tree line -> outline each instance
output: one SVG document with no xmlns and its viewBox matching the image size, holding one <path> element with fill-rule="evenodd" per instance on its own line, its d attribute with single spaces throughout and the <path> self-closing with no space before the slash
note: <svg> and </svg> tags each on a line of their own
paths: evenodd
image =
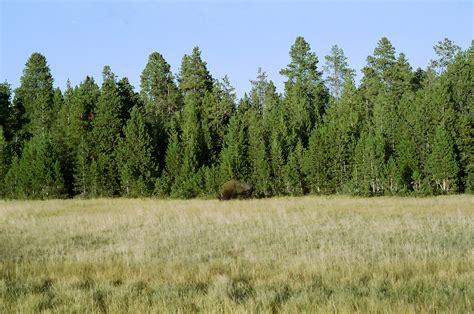
<svg viewBox="0 0 474 314">
<path fill-rule="evenodd" d="M 381 38 L 363 68 L 360 84 L 355 84 L 354 75 L 341 48 L 333 46 L 323 65 L 303 37 L 297 37 L 289 52 L 290 62 L 279 73 L 285 77 L 284 91 L 281 95 L 260 68 L 250 90 L 239 100 L 228 78 L 218 79 L 212 77 L 198 47 L 183 57 L 179 73 L 174 76 L 169 65 L 160 53 L 152 52 L 140 78 L 140 91 L 136 92 L 126 77 L 118 79 L 108 65 L 103 68 L 103 82 L 101 87 L 88 75 L 77 87 L 68 83 L 64 91 L 53 87 L 53 79 L 45 57 L 35 52 L 27 61 L 18 87 L 13 91 L 7 82 L 0 84 L 0 193 L 3 198 L 111 197 L 116 196 L 136 197 L 149 196 L 185 198 L 216 196 L 221 184 L 231 179 L 245 180 L 253 185 L 255 197 L 290 195 L 343 193 L 361 195 L 419 195 L 472 192 L 474 188 L 473 161 L 473 72 L 474 44 L 464 51 L 447 38 L 433 46 L 437 56 L 426 69 L 412 69 L 404 53 L 397 53 L 388 38 Z"/>
</svg>

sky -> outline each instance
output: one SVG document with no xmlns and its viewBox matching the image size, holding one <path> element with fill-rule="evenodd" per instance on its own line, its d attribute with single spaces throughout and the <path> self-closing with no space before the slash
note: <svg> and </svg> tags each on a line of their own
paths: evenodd
<svg viewBox="0 0 474 314">
<path fill-rule="evenodd" d="M 335 43 L 343 49 L 350 65 L 361 76 L 360 71 L 381 37 L 388 37 L 398 52 L 405 53 L 413 68 L 425 68 L 435 56 L 432 46 L 447 36 L 464 50 L 470 46 L 474 31 L 472 1 L 330 1 L 273 1 L 267 0 L 245 1 L 192 0 L 170 1 L 133 0 L 117 1 L 108 0 L 96 1 L 88 0 L 84 1 L 0 0 L 0 81 L 6 81 L 14 88 L 18 87 L 25 63 L 33 52 L 40 52 L 46 57 L 57 86 L 64 90 L 68 78 L 74 87 L 88 75 L 93 76 L 100 84 L 103 65 L 108 65 L 119 78 L 126 76 L 138 92 L 141 73 L 151 52 L 157 51 L 164 56 L 174 73 L 178 73 L 183 54 L 191 54 L 193 46 L 198 46 L 213 78 L 228 76 L 239 97 L 251 89 L 250 79 L 256 79 L 258 67 L 262 68 L 282 93 L 284 78 L 278 72 L 290 62 L 288 53 L 297 36 L 304 36 L 319 59 L 319 67 L 324 66 L 324 57 Z"/>
</svg>

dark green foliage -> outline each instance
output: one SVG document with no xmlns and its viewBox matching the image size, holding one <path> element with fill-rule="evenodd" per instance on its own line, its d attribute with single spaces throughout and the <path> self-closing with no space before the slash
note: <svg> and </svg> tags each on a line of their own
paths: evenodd
<svg viewBox="0 0 474 314">
<path fill-rule="evenodd" d="M 221 178 L 220 183 L 223 183 L 233 178 L 238 180 L 247 178 L 248 169 L 246 156 L 248 147 L 247 134 L 244 122 L 242 120 L 242 115 L 239 114 L 232 117 L 230 120 L 228 131 L 224 139 L 224 145 L 220 155 L 220 174 Z"/>
<path fill-rule="evenodd" d="M 294 149 L 289 154 L 287 163 L 284 169 L 285 183 L 285 189 L 287 194 L 295 196 L 302 195 L 307 192 L 306 188 L 306 184 L 303 171 L 303 160 L 304 151 L 301 142 L 298 142 Z"/>
<path fill-rule="evenodd" d="M 39 133 L 46 133 L 51 125 L 52 119 L 53 98 L 54 94 L 53 87 L 53 79 L 51 75 L 50 70 L 45 57 L 38 53 L 33 53 L 26 63 L 21 80 L 21 85 L 15 92 L 15 96 L 22 104 L 25 109 L 25 117 L 27 122 L 26 131 L 30 136 Z"/>
<path fill-rule="evenodd" d="M 6 196 L 14 198 L 29 198 L 38 199 L 57 198 L 63 196 L 64 192 L 64 184 L 58 159 L 54 151 L 51 139 L 40 134 L 34 136 L 25 146 L 21 159 L 14 157 L 10 169 L 5 178 L 6 188 Z"/>
<path fill-rule="evenodd" d="M 0 196 L 4 195 L 4 180 L 8 171 L 10 164 L 10 155 L 8 146 L 6 141 L 4 137 L 3 129 L 4 128 L 0 126 Z"/>
<path fill-rule="evenodd" d="M 8 129 L 10 120 L 11 102 L 11 89 L 9 84 L 5 82 L 6 83 L 0 83 L 0 126 L 4 129 Z"/>
<path fill-rule="evenodd" d="M 328 93 L 326 88 L 323 83 L 322 74 L 317 68 L 318 60 L 316 54 L 310 51 L 310 47 L 303 37 L 297 37 L 289 52 L 291 62 L 279 73 L 289 78 L 285 83 L 285 108 L 290 128 L 289 146 L 294 147 L 299 140 L 305 148 L 308 143 L 309 135 L 314 126 L 321 123 L 326 106 Z"/>
<path fill-rule="evenodd" d="M 93 78 L 87 77 L 77 87 L 68 83 L 64 91 L 53 87 L 53 80 L 45 57 L 38 53 L 32 54 L 25 66 L 19 87 L 15 89 L 14 96 L 8 83 L 0 83 L 0 195 L 10 198 L 29 198 L 118 196 L 139 197 L 154 194 L 160 197 L 216 197 L 223 183 L 233 179 L 251 183 L 253 196 L 349 193 L 364 195 L 417 195 L 474 191 L 473 116 L 473 45 L 464 51 L 446 38 L 434 47 L 438 58 L 427 68 L 413 70 L 406 56 L 398 52 L 387 38 L 380 39 L 362 71 L 363 76 L 358 87 L 342 50 L 334 45 L 326 59 L 326 81 L 318 67 L 319 60 L 304 37 L 297 37 L 289 52 L 290 63 L 279 72 L 286 77 L 284 94 L 279 94 L 265 72 L 259 69 L 250 91 L 238 100 L 227 76 L 220 80 L 213 79 L 197 47 L 183 57 L 177 81 L 161 54 L 153 51 L 141 75 L 140 94 L 136 93 L 127 78 L 117 79 L 108 66 L 104 68 L 102 88 L 98 87 Z"/>
<path fill-rule="evenodd" d="M 429 174 L 429 179 L 435 191 L 442 193 L 447 193 L 456 191 L 457 186 L 456 181 L 459 169 L 458 166 L 453 149 L 453 144 L 451 139 L 443 124 L 442 124 L 437 127 L 432 151 L 428 159 L 426 172 Z"/>
<path fill-rule="evenodd" d="M 250 181 L 254 187 L 254 194 L 261 197 L 270 196 L 272 192 L 271 175 L 271 169 L 268 157 L 269 156 L 267 146 L 268 134 L 265 132 L 264 125 L 260 123 L 262 116 L 260 112 L 253 108 L 245 113 L 246 114 L 249 127 L 248 128 L 248 159 L 250 170 Z"/>
<path fill-rule="evenodd" d="M 182 110 L 183 104 L 182 95 L 175 83 L 174 77 L 170 69 L 170 65 L 166 62 L 162 55 L 154 51 L 149 57 L 148 62 L 141 75 L 140 89 L 140 98 L 144 108 L 144 118 L 150 132 L 152 143 L 152 153 L 159 165 L 164 168 L 166 147 L 168 143 L 168 130 L 177 125 L 179 114 Z"/>
<path fill-rule="evenodd" d="M 346 78 L 353 76 L 354 70 L 348 68 L 347 59 L 344 54 L 344 51 L 335 44 L 331 49 L 331 54 L 325 57 L 326 63 L 323 70 L 327 73 L 326 81 L 332 96 L 336 98 L 341 98 L 342 92 Z"/>
<path fill-rule="evenodd" d="M 122 105 L 120 95 L 117 87 L 115 75 L 111 72 L 110 67 L 104 67 L 103 76 L 104 80 L 92 123 L 92 128 L 90 140 L 91 156 L 91 162 L 88 174 L 90 177 L 92 196 L 112 196 L 118 193 L 119 188 L 118 175 L 115 152 L 122 129 L 120 115 L 122 111 Z"/>
<path fill-rule="evenodd" d="M 131 117 L 124 129 L 124 137 L 119 140 L 116 153 L 122 192 L 123 196 L 130 196 L 135 197 L 148 195 L 151 191 L 152 177 L 156 172 L 155 165 L 151 153 L 151 140 L 147 132 L 142 115 L 138 107 L 133 107 L 131 113 Z"/>
<path fill-rule="evenodd" d="M 210 74 L 207 69 L 207 63 L 201 59 L 201 52 L 198 47 L 194 47 L 191 55 L 185 55 L 182 60 L 179 78 L 179 87 L 184 96 L 186 96 L 190 93 L 195 93 L 201 99 L 207 91 L 211 91 L 213 84 L 213 80 Z"/>
</svg>

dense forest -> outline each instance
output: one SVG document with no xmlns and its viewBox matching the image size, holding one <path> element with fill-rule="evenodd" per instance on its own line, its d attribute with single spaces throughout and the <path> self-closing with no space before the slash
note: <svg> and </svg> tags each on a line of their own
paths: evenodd
<svg viewBox="0 0 474 314">
<path fill-rule="evenodd" d="M 161 53 L 152 52 L 141 75 L 139 92 L 124 78 L 117 78 L 109 66 L 104 66 L 102 87 L 89 75 L 77 87 L 68 83 L 64 91 L 53 87 L 53 79 L 45 56 L 34 52 L 27 61 L 18 88 L 13 91 L 7 82 L 0 84 L 0 195 L 4 198 L 110 197 L 115 196 L 137 197 L 150 196 L 184 198 L 216 196 L 222 183 L 233 178 L 246 181 L 254 185 L 254 197 L 289 195 L 345 193 L 359 195 L 419 195 L 472 192 L 474 188 L 473 129 L 473 87 L 474 41 L 465 52 L 447 38 L 433 46 L 437 56 L 426 69 L 412 69 L 405 54 L 397 53 L 388 38 L 380 39 L 372 55 L 368 56 L 359 85 L 355 83 L 355 71 L 350 69 L 342 49 L 334 45 L 322 66 L 305 38 L 297 37 L 289 52 L 289 64 L 279 72 L 286 78 L 282 95 L 260 68 L 250 90 L 239 100 L 228 78 L 216 79 L 209 72 L 198 47 L 183 57 L 178 74 L 174 75 Z"/>
</svg>

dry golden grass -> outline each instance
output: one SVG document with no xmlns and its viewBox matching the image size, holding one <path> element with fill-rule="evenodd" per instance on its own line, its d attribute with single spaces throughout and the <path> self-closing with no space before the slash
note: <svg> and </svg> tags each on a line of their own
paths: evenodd
<svg viewBox="0 0 474 314">
<path fill-rule="evenodd" d="M 467 195 L 425 198 L 397 198 L 305 197 L 221 202 L 212 200 L 136 200 L 118 199 L 27 201 L 0 201 L 0 312 L 30 312 L 34 311 L 67 312 L 303 312 L 386 312 L 411 313 L 443 311 L 465 313 L 474 311 L 474 197 Z"/>
</svg>

